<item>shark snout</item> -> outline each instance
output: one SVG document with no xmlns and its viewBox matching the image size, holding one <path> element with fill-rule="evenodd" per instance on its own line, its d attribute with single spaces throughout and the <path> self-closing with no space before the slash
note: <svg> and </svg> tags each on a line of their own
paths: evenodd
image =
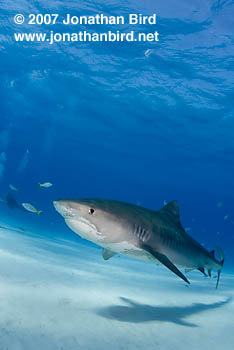
<svg viewBox="0 0 234 350">
<path fill-rule="evenodd" d="M 57 211 L 64 217 L 73 217 L 74 215 L 74 211 L 70 205 L 69 202 L 61 200 L 57 200 L 53 201 L 54 206 L 56 210 Z"/>
</svg>

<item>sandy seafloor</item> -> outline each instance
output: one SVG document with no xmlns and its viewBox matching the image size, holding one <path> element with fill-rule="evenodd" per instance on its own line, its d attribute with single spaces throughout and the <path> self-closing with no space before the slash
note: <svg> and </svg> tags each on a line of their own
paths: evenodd
<svg viewBox="0 0 234 350">
<path fill-rule="evenodd" d="M 0 289 L 0 350 L 36 350 L 119 349 L 188 349 L 192 350 L 211 349 L 234 350 L 234 275 L 222 273 L 219 290 L 215 289 L 216 280 L 203 277 L 199 272 L 191 272 L 188 276 L 191 282 L 190 287 L 164 268 L 117 255 L 108 261 L 102 259 L 101 250 L 78 242 L 49 239 L 12 229 L 2 224 L 5 228 L 0 228 L 0 264 L 1 268 Z"/>
</svg>

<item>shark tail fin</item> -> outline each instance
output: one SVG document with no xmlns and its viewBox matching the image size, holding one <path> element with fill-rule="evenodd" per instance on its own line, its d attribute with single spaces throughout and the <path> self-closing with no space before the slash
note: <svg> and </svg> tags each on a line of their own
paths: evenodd
<svg viewBox="0 0 234 350">
<path fill-rule="evenodd" d="M 223 267 L 224 261 L 224 254 L 222 249 L 220 248 L 222 247 L 217 246 L 217 249 L 220 261 L 220 269 L 218 271 L 218 275 L 217 279 L 216 288 L 217 289 L 219 283 L 221 271 Z"/>
</svg>

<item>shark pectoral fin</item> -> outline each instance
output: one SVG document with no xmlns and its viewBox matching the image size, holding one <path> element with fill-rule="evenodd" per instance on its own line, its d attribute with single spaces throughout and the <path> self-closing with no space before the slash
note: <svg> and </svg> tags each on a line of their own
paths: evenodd
<svg viewBox="0 0 234 350">
<path fill-rule="evenodd" d="M 150 247 L 146 245 L 143 245 L 142 248 L 149 252 L 152 255 L 165 266 L 173 272 L 187 283 L 190 284 L 190 283 L 188 280 L 174 264 L 168 259 L 166 255 L 159 253 L 155 251 Z"/>
<path fill-rule="evenodd" d="M 104 260 L 108 260 L 109 259 L 115 255 L 115 252 L 112 251 L 108 249 L 104 248 L 103 247 L 102 253 L 102 257 L 103 255 Z"/>
</svg>

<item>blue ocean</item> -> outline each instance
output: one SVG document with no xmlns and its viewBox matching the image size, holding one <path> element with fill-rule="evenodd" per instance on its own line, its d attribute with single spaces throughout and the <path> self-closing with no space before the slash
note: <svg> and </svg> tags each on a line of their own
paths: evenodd
<svg viewBox="0 0 234 350">
<path fill-rule="evenodd" d="M 108 0 L 93 2 L 87 0 L 63 2 L 59 0 L 17 1 L 0 1 L 0 117 L 0 263 L 1 267 L 0 282 L 0 350 L 59 349 L 63 350 L 84 349 L 171 349 L 176 346 L 182 349 L 233 349 L 234 303 L 232 299 L 234 288 L 234 126 L 233 95 L 234 79 L 233 64 L 234 50 L 233 1 L 225 0 L 164 1 Z M 103 261 L 101 248 L 72 231 L 54 208 L 53 201 L 65 198 L 98 198 L 122 201 L 153 210 L 158 210 L 171 201 L 178 200 L 180 219 L 185 231 L 209 251 L 221 246 L 225 259 L 218 290 L 215 289 L 217 271 L 212 272 L 212 278 L 207 278 L 195 270 L 187 275 L 191 282 L 190 287 L 164 267 L 147 263 L 118 254 L 107 261 Z M 98 33 L 157 33 L 157 40 L 135 41 L 98 41 L 68 40 L 80 32 Z M 103 15 L 124 18 L 125 23 L 63 24 L 68 13 L 74 17 Z M 138 19 L 156 14 L 157 23 L 128 23 L 129 14 L 138 14 Z M 53 43 L 38 37 L 26 37 L 30 33 L 45 33 L 49 39 L 54 34 Z M 45 14 L 58 14 L 55 23 L 45 23 Z M 36 211 L 29 211 L 22 203 L 30 204 Z"/>
</svg>

